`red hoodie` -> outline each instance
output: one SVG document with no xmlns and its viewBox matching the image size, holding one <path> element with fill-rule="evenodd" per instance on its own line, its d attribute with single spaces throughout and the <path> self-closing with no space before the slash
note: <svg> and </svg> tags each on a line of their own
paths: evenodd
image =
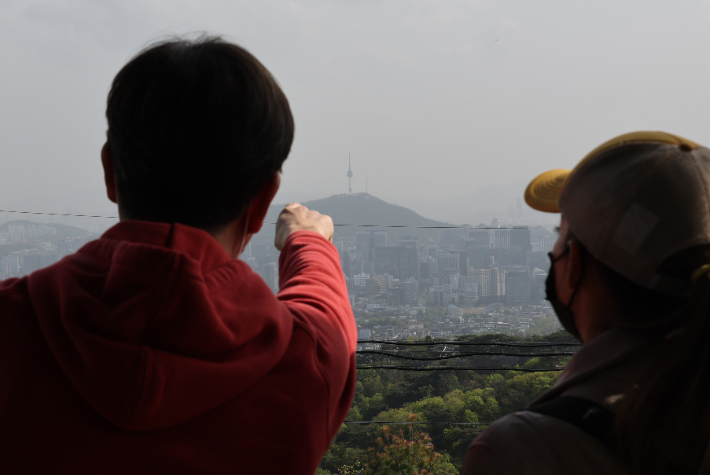
<svg viewBox="0 0 710 475">
<path fill-rule="evenodd" d="M 356 330 L 336 249 L 324 237 L 310 231 L 290 235 L 279 258 L 280 291 L 277 297 L 243 261 L 233 260 L 207 232 L 182 225 L 123 221 L 61 262 L 20 279 L 9 279 L 0 283 L 0 473 L 145 474 L 312 474 L 348 412 L 354 391 Z"/>
</svg>

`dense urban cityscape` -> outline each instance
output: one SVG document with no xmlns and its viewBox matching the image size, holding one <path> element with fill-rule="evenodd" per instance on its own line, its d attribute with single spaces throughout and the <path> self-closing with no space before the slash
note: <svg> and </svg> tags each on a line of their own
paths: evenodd
<svg viewBox="0 0 710 475">
<path fill-rule="evenodd" d="M 351 302 L 360 330 L 360 339 L 393 339 L 437 337 L 484 333 L 504 333 L 523 336 L 533 333 L 550 333 L 559 327 L 544 297 L 544 285 L 549 265 L 548 255 L 557 236 L 547 225 L 522 225 L 522 203 L 519 199 L 515 205 L 510 204 L 508 217 L 477 225 L 431 229 L 405 228 L 406 235 L 385 227 L 357 228 L 351 233 L 335 231 L 334 244 L 338 251 Z M 0 278 L 22 276 L 54 263 L 99 235 L 70 226 L 13 221 L 0 227 Z M 278 291 L 278 252 L 270 242 L 256 240 L 247 246 L 242 257 L 274 292 Z M 355 200 L 372 196 L 361 193 L 347 196 Z"/>
<path fill-rule="evenodd" d="M 436 238 L 422 238 L 415 234 L 392 237 L 387 230 L 361 231 L 349 236 L 336 236 L 334 240 L 348 286 L 351 304 L 359 320 L 361 339 L 376 338 L 394 339 L 429 336 L 437 337 L 486 332 L 500 332 L 524 335 L 536 320 L 551 315 L 550 307 L 544 300 L 544 285 L 549 265 L 547 255 L 557 237 L 544 228 L 501 224 L 497 217 L 490 224 L 454 229 L 438 229 Z M 278 252 L 267 244 L 251 244 L 244 258 L 272 289 L 278 289 Z"/>
</svg>

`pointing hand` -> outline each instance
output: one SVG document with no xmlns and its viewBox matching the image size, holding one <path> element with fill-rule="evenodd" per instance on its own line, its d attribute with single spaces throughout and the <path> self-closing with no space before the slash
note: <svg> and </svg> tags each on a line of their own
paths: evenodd
<svg viewBox="0 0 710 475">
<path fill-rule="evenodd" d="M 333 222 L 330 216 L 321 214 L 316 211 L 310 210 L 304 206 L 297 203 L 290 203 L 281 212 L 277 220 L 275 230 L 275 239 L 274 244 L 278 250 L 282 250 L 286 240 L 291 233 L 302 230 L 311 231 L 321 234 L 327 239 L 332 242 L 334 230 Z"/>
</svg>

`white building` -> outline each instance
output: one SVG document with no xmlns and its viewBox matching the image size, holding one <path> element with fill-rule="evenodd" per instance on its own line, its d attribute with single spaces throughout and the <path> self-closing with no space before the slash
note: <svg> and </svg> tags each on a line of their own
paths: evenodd
<svg viewBox="0 0 710 475">
<path fill-rule="evenodd" d="M 355 286 L 363 287 L 366 286 L 366 282 L 370 279 L 370 274 L 360 273 L 362 274 L 357 274 L 353 276 Z"/>
</svg>

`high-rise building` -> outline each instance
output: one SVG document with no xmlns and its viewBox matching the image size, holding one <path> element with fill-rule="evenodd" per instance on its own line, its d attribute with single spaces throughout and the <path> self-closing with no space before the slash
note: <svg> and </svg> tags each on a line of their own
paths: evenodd
<svg viewBox="0 0 710 475">
<path fill-rule="evenodd" d="M 417 254 L 417 249 L 414 247 L 406 247 L 388 246 L 386 247 L 375 247 L 373 255 L 373 266 L 375 273 L 387 273 L 402 281 L 410 279 L 415 280 L 419 280 L 419 262 Z"/>
<path fill-rule="evenodd" d="M 419 279 L 419 261 L 416 248 L 412 247 L 400 248 L 400 253 L 399 257 L 400 261 L 399 266 L 399 279 L 403 281 L 411 280 L 418 281 Z"/>
<path fill-rule="evenodd" d="M 475 247 L 483 247 L 490 248 L 492 243 L 492 231 L 489 229 L 480 229 L 474 228 L 468 230 L 468 236 L 469 240 L 475 242 Z"/>
<path fill-rule="evenodd" d="M 406 236 L 396 241 L 395 245 L 398 247 L 411 247 L 418 248 L 419 244 L 418 236 Z"/>
<path fill-rule="evenodd" d="M 466 238 L 468 233 L 468 228 L 464 227 L 459 228 L 443 229 L 438 229 L 439 245 L 452 245 L 461 240 Z"/>
<path fill-rule="evenodd" d="M 478 289 L 478 285 L 476 281 L 472 275 L 469 276 L 460 276 L 459 281 L 459 290 L 463 292 L 465 301 L 472 304 L 479 300 Z"/>
<path fill-rule="evenodd" d="M 494 297 L 498 298 L 506 295 L 506 290 L 505 271 L 499 268 L 491 268 L 487 269 L 476 269 L 471 273 L 470 278 L 472 278 L 472 284 L 476 285 L 479 297 Z"/>
<path fill-rule="evenodd" d="M 491 257 L 492 255 L 490 246 L 485 246 L 469 245 L 467 252 L 468 252 L 468 256 L 469 266 L 470 266 L 476 269 L 481 269 L 485 268 L 491 264 Z"/>
<path fill-rule="evenodd" d="M 373 268 L 375 273 L 378 274 L 387 273 L 396 277 L 399 278 L 400 270 L 400 258 L 399 256 L 401 248 L 395 247 L 382 247 L 378 248 L 375 248 L 373 254 Z"/>
<path fill-rule="evenodd" d="M 15 275 L 19 274 L 20 266 L 20 259 L 18 255 L 8 255 L 2 257 L 3 263 L 9 266 L 10 272 Z"/>
<path fill-rule="evenodd" d="M 445 253 L 441 252 L 436 254 L 437 269 L 439 273 L 450 272 L 459 272 L 459 257 L 460 257 L 458 253 Z"/>
<path fill-rule="evenodd" d="M 279 272 L 278 263 L 272 262 L 274 263 L 268 263 L 261 265 L 260 275 L 266 283 L 272 290 L 274 293 L 278 293 L 279 287 Z"/>
<path fill-rule="evenodd" d="M 511 247 L 511 229 L 503 228 L 505 229 L 495 229 L 491 230 L 491 237 L 492 235 L 491 244 L 491 248 L 506 248 Z"/>
<path fill-rule="evenodd" d="M 463 276 L 468 276 L 469 262 L 468 251 L 464 250 L 462 251 L 456 251 L 457 254 L 459 254 L 459 274 Z"/>
<path fill-rule="evenodd" d="M 471 285 L 477 287 L 477 292 L 479 297 L 487 297 L 491 295 L 491 278 L 489 269 L 476 269 L 470 274 L 469 278 L 471 279 Z"/>
<path fill-rule="evenodd" d="M 502 269 L 505 270 L 506 302 L 510 305 L 518 305 L 529 304 L 531 300 L 531 286 L 530 269 L 526 266 L 507 266 Z"/>
<path fill-rule="evenodd" d="M 501 297 L 507 294 L 506 280 L 506 274 L 505 270 L 498 268 L 489 268 L 490 282 L 490 288 L 491 296 L 496 297 Z"/>
<path fill-rule="evenodd" d="M 366 274 L 362 273 L 361 274 L 357 274 L 353 276 L 354 281 L 354 285 L 358 287 L 364 287 L 366 283 L 370 278 L 370 274 Z"/>
<path fill-rule="evenodd" d="M 356 238 L 355 242 L 356 246 L 356 256 L 362 262 L 373 262 L 373 251 L 375 248 L 387 246 L 387 231 L 370 231 L 368 232 L 360 232 L 356 233 Z"/>
<path fill-rule="evenodd" d="M 510 247 L 520 247 L 524 251 L 532 251 L 531 238 L 531 230 L 526 226 L 515 226 L 510 231 Z"/>
<path fill-rule="evenodd" d="M 417 300 L 418 282 L 414 281 L 410 281 L 406 282 L 400 282 L 401 298 L 401 303 L 406 305 L 410 305 L 415 304 Z"/>
</svg>

